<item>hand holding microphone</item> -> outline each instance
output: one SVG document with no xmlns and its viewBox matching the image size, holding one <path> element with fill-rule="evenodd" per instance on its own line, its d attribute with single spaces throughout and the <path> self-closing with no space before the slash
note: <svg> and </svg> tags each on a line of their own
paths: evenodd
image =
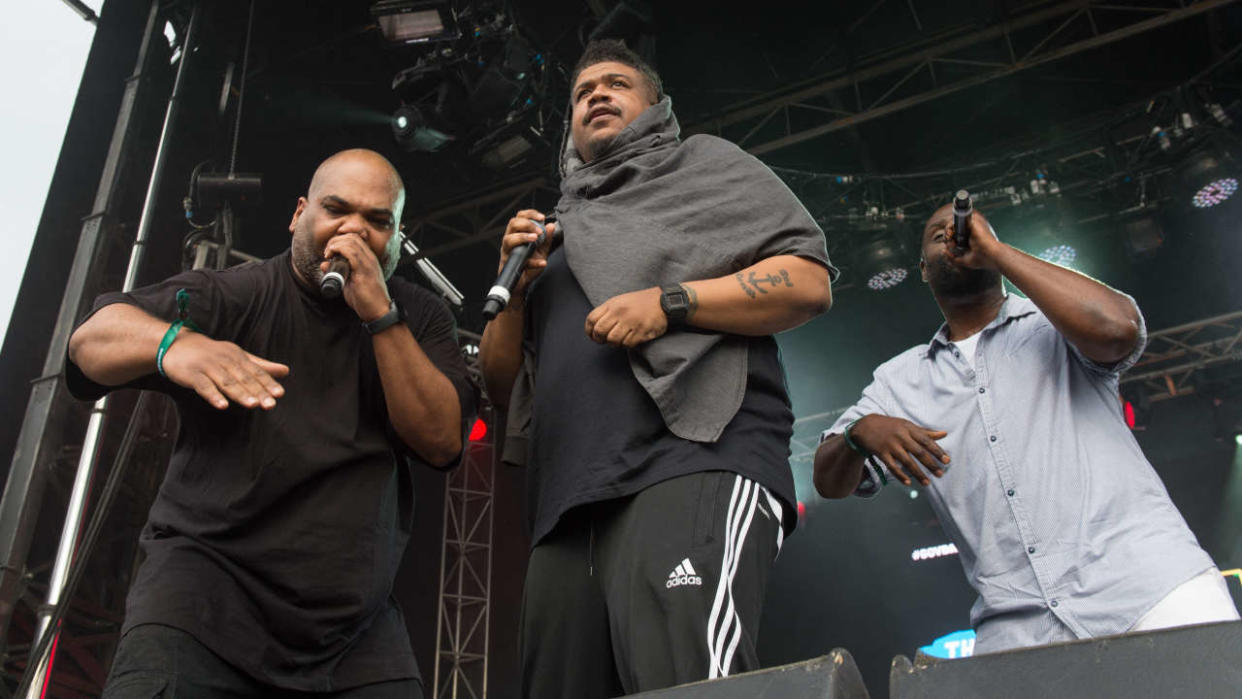
<svg viewBox="0 0 1242 699">
<path fill-rule="evenodd" d="M 548 220 L 545 227 L 543 214 L 535 210 L 522 210 L 509 222 L 502 242 L 502 263 L 497 280 L 488 293 L 483 312 L 485 319 L 491 320 L 510 303 L 512 297 L 524 293 L 527 286 L 545 267 L 551 237 L 556 231 L 556 223 Z"/>
<path fill-rule="evenodd" d="M 326 299 L 340 298 L 366 323 L 385 314 L 390 308 L 391 302 L 382 268 L 376 253 L 362 237 L 350 233 L 331 237 L 326 244 L 322 253 L 325 259 L 319 266 L 323 273 L 319 287 L 321 295 Z"/>
<path fill-rule="evenodd" d="M 970 250 L 970 226 L 973 213 L 973 202 L 969 193 L 963 189 L 956 193 L 953 204 L 954 242 L 959 251 Z"/>
</svg>

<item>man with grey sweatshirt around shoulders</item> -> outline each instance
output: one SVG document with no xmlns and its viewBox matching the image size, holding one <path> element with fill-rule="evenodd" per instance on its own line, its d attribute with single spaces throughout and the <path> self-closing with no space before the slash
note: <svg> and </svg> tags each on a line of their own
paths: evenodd
<svg viewBox="0 0 1242 699">
<path fill-rule="evenodd" d="M 920 267 L 945 320 L 929 343 L 918 345 L 879 366 L 860 400 L 823 433 L 813 464 L 817 492 L 828 498 L 874 495 L 889 480 L 922 487 L 960 556 L 966 577 L 979 596 L 970 613 L 978 653 L 1173 626 L 1239 619 L 1220 572 L 1197 542 L 1123 420 L 1118 392 L 1119 376 L 1141 356 L 1146 343 L 1145 323 L 1133 299 L 1087 276 L 1031 256 L 1000 241 L 982 213 L 972 214 L 965 248 L 955 242 L 952 203 L 936 210 L 923 228 Z M 1003 278 L 1007 278 L 1026 298 L 1005 293 Z"/>
<path fill-rule="evenodd" d="M 796 525 L 796 503 L 788 458 L 793 419 L 774 333 L 800 325 L 829 309 L 835 269 L 828 259 L 823 233 L 801 204 L 767 167 L 725 140 L 701 134 L 681 141 L 678 124 L 656 71 L 618 41 L 589 44 L 572 74 L 570 123 L 562 159 L 561 197 L 554 212 L 520 211 L 508 224 L 502 241 L 501 268 L 516 245 L 537 244 L 507 306 L 485 329 L 479 355 L 488 392 L 495 403 L 507 406 L 510 431 L 505 460 L 527 465 L 529 522 L 533 544 L 524 590 L 521 641 L 524 697 L 610 697 L 757 669 L 756 638 L 766 578 L 783 539 Z"/>
</svg>

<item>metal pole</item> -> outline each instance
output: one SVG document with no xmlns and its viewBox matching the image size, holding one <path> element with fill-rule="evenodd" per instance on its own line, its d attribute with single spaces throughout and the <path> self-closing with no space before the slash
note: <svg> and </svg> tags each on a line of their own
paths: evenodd
<svg viewBox="0 0 1242 699">
<path fill-rule="evenodd" d="M 85 510 L 86 499 L 93 477 L 102 431 L 102 424 L 109 400 L 105 397 L 94 403 L 81 451 L 75 479 L 51 577 L 45 605 L 41 608 L 32 647 L 37 646 L 43 634 L 49 631 L 48 624 L 54 609 L 62 602 L 61 595 L 72 563 Z M 123 292 L 133 290 L 144 257 L 163 171 L 167 158 L 167 147 L 173 124 L 178 114 L 185 73 L 194 44 L 201 6 L 196 2 L 191 14 L 185 42 L 166 112 L 140 221 L 123 286 Z M 37 659 L 38 665 L 28 665 L 28 672 L 32 666 L 40 680 L 31 683 L 26 699 L 40 699 L 51 675 L 48 671 L 54 652 L 49 652 L 46 657 Z"/>
<path fill-rule="evenodd" d="M 136 237 L 122 289 L 127 292 L 135 288 L 137 275 L 143 258 L 152 223 L 155 207 L 155 203 L 167 158 L 167 147 L 173 124 L 178 114 L 186 69 L 193 51 L 200 11 L 200 4 L 196 2 L 192 10 L 184 45 L 166 112 L 152 170 Z"/>
<path fill-rule="evenodd" d="M 93 205 L 92 214 L 85 218 L 40 378 L 34 380 L 0 505 L 0 636 L 7 631 L 15 606 L 25 587 L 24 572 L 27 555 L 46 486 L 47 463 L 59 448 L 59 421 L 63 415 L 64 386 L 60 379 L 69 336 L 85 300 L 104 242 L 105 220 L 109 218 L 120 194 L 126 160 L 135 139 L 135 108 L 146 85 L 145 67 L 151 55 L 150 46 L 159 36 L 159 0 L 152 0 L 133 72 L 127 80 Z"/>
</svg>

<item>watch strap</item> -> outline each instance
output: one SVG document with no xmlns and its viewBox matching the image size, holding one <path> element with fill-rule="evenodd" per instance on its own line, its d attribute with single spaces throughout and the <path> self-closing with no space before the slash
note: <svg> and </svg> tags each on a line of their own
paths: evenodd
<svg viewBox="0 0 1242 699">
<path fill-rule="evenodd" d="M 383 315 L 371 321 L 363 323 L 363 326 L 370 335 L 375 335 L 404 320 L 404 314 L 398 305 L 395 300 L 390 300 L 389 310 Z"/>
</svg>

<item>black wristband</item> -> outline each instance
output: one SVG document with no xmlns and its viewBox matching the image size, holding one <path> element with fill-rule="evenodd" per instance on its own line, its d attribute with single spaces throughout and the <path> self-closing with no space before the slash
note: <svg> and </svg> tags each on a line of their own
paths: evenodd
<svg viewBox="0 0 1242 699">
<path fill-rule="evenodd" d="M 370 335 L 375 335 L 406 319 L 406 315 L 403 309 L 395 301 L 391 299 L 389 309 L 385 314 L 374 320 L 362 324 Z"/>
</svg>

